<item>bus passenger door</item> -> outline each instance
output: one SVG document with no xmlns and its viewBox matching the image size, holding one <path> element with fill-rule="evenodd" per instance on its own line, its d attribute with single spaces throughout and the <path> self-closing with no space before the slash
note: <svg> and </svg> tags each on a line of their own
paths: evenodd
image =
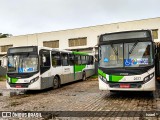
<svg viewBox="0 0 160 120">
<path fill-rule="evenodd" d="M 70 81 L 74 81 L 75 79 L 73 78 L 75 78 L 74 65 L 74 55 L 73 54 L 69 54 L 69 60 L 68 58 L 69 62 L 70 71 L 69 80 Z"/>
<path fill-rule="evenodd" d="M 48 50 L 42 50 L 44 49 L 40 50 L 40 67 L 41 81 L 41 89 L 46 89 L 44 88 L 52 87 L 51 71 L 50 67 L 51 68 L 50 53 L 50 51 Z"/>
<path fill-rule="evenodd" d="M 62 84 L 63 84 L 62 78 L 63 80 L 63 75 L 62 70 L 63 72 L 62 68 L 61 57 L 61 53 L 58 51 L 52 51 L 52 75 L 57 76 L 59 77 L 61 85 Z"/>
<path fill-rule="evenodd" d="M 69 65 L 68 57 L 68 53 L 61 53 L 62 69 L 62 81 L 61 79 L 62 84 L 65 83 L 66 83 L 70 82 L 69 76 L 71 72 L 71 69 Z"/>
<path fill-rule="evenodd" d="M 74 79 L 77 80 L 78 80 L 82 79 L 82 70 L 83 68 L 81 60 L 81 56 L 79 55 L 75 55 L 74 69 L 74 75 L 75 73 Z"/>
</svg>

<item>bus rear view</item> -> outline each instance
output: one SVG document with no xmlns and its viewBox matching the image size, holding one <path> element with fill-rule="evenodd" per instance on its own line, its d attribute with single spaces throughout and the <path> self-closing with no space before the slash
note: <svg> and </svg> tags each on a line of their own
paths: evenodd
<svg viewBox="0 0 160 120">
<path fill-rule="evenodd" d="M 156 89 L 155 84 L 155 76 L 154 49 L 154 43 L 152 38 L 152 34 L 150 30 L 138 30 L 136 31 L 130 31 L 111 33 L 101 35 L 99 41 L 99 67 L 98 71 L 99 87 L 100 90 L 121 91 L 153 91 Z"/>
</svg>

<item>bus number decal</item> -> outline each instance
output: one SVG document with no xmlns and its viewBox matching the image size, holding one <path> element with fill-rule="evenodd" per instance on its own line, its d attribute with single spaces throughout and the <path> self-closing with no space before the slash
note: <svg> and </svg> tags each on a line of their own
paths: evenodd
<svg viewBox="0 0 160 120">
<path fill-rule="evenodd" d="M 134 77 L 134 80 L 141 80 L 141 77 Z"/>
</svg>

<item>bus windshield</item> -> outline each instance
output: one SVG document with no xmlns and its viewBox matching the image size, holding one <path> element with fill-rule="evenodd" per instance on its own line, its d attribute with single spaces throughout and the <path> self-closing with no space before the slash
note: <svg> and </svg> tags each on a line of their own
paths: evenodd
<svg viewBox="0 0 160 120">
<path fill-rule="evenodd" d="M 12 54 L 14 55 L 9 55 L 8 58 L 8 72 L 11 73 L 27 73 L 34 72 L 38 71 L 38 56 L 36 55 L 31 55 L 27 54 L 23 55 L 25 54 L 21 55 L 23 54 L 20 55 L 16 54 L 18 55 Z"/>
<path fill-rule="evenodd" d="M 152 45 L 152 43 L 150 42 L 139 42 L 135 41 L 137 42 L 127 43 L 112 44 L 102 45 L 100 46 L 100 50 L 101 58 L 100 56 L 99 66 L 102 67 L 109 68 L 126 67 L 144 67 L 148 66 L 153 65 Z"/>
</svg>

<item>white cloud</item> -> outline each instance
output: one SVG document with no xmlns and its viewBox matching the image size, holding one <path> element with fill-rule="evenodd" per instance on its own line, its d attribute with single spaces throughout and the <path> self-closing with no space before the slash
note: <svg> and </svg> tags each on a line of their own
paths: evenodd
<svg viewBox="0 0 160 120">
<path fill-rule="evenodd" d="M 110 23 L 124 21 L 140 19 L 156 17 L 160 16 L 159 10 L 159 6 L 160 2 L 159 0 L 66 0 L 68 1 L 60 0 L 13 0 L 15 1 L 7 0 L 0 0 L 0 32 L 5 33 L 10 33 L 14 35 L 26 34 L 30 34 L 40 32 L 45 32 L 64 29 L 81 27 L 94 25 Z"/>
</svg>

